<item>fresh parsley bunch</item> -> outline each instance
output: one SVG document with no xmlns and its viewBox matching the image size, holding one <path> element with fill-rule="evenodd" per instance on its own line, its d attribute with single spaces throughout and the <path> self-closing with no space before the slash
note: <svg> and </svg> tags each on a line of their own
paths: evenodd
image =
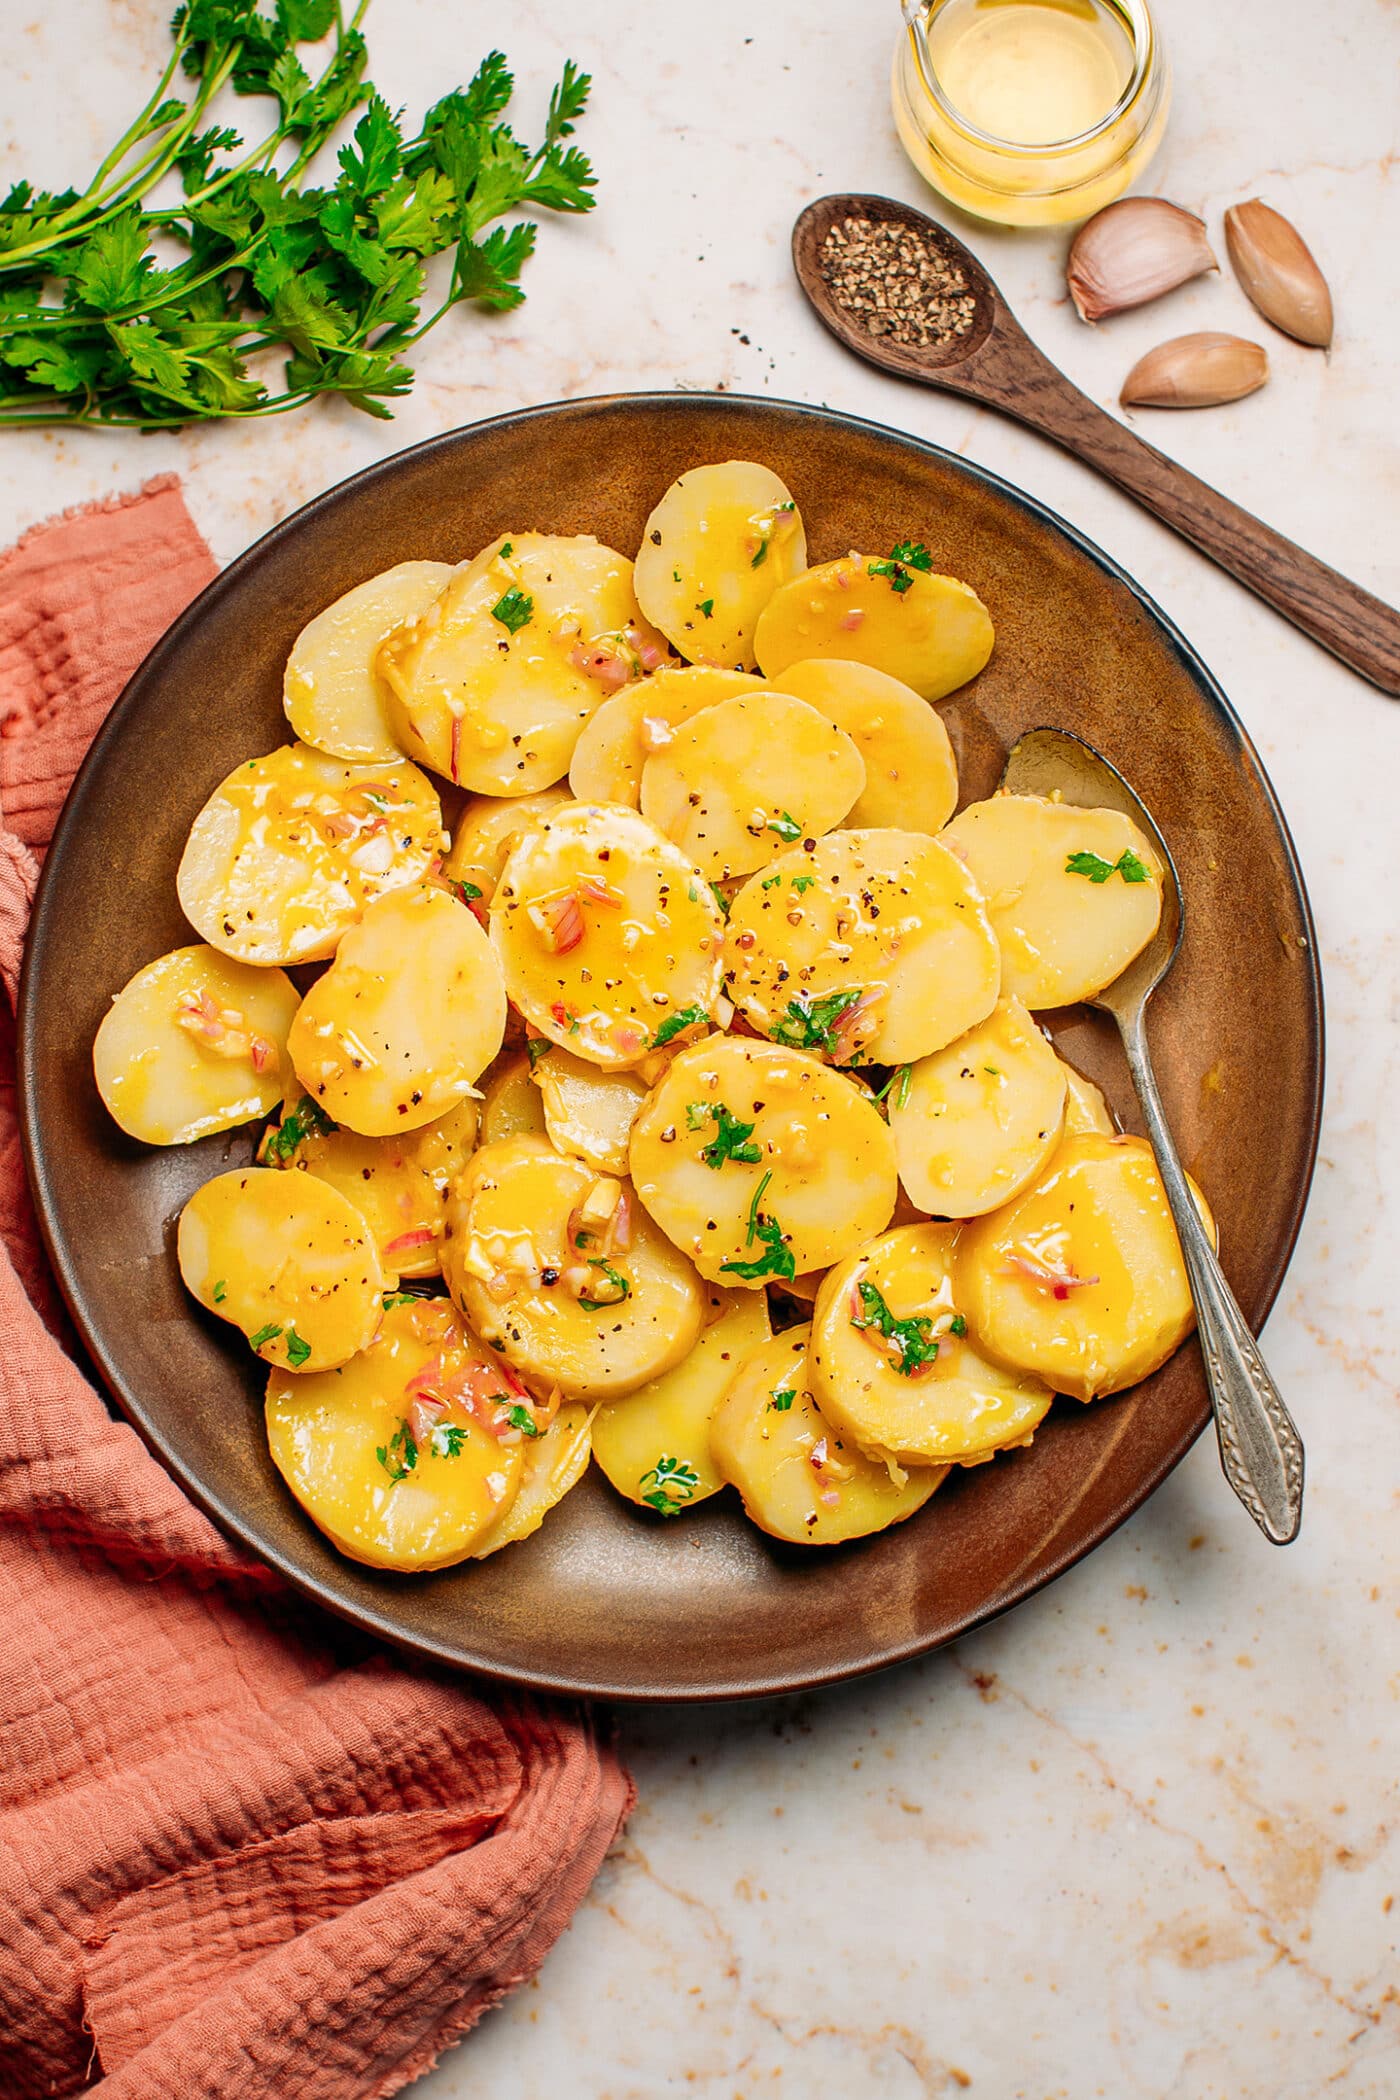
<svg viewBox="0 0 1400 2100">
<path fill-rule="evenodd" d="M 278 414 L 330 393 L 381 419 L 413 380 L 405 354 L 452 307 L 466 300 L 504 311 L 523 300 L 518 277 L 536 242 L 532 223 L 495 224 L 521 207 L 581 213 L 592 207 L 592 166 L 569 140 L 592 83 L 570 60 L 552 94 L 542 147 L 532 153 L 500 119 L 515 84 L 502 53 L 490 52 L 468 86 L 435 102 L 412 138 L 365 77 L 367 50 L 359 26 L 369 0 L 345 23 L 338 0 L 278 0 L 270 17 L 252 0 L 190 0 L 174 15 L 172 56 L 151 98 L 81 192 L 37 193 L 21 181 L 0 204 L 0 423 L 173 427 L 198 420 Z M 276 121 L 256 144 L 207 117 L 213 98 L 225 87 L 276 102 Z M 357 108 L 363 111 L 329 188 L 308 184 L 306 171 L 337 126 Z M 443 301 L 423 319 L 426 260 L 452 249 L 452 271 Z M 284 387 L 273 392 L 249 370 L 250 357 L 284 350 Z M 329 57 L 313 80 L 297 49 L 335 32 Z M 172 267 L 160 266 L 150 249 L 160 235 L 187 251 Z M 184 194 L 169 206 L 147 201 L 172 172 Z M 182 71 L 195 84 L 189 95 L 169 93 Z"/>
</svg>

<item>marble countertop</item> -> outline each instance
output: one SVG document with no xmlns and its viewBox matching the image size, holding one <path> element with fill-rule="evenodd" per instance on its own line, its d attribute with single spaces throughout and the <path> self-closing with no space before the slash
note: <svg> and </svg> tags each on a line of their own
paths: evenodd
<svg viewBox="0 0 1400 2100">
<path fill-rule="evenodd" d="M 1228 1494 L 1209 1438 L 1117 1536 L 1049 1590 L 950 1652 L 834 1693 L 724 1711 L 627 1712 L 619 1724 L 641 1801 L 573 1927 L 541 1972 L 414 2090 L 429 2100 L 500 2090 L 514 2100 L 642 2100 L 679 2091 L 707 2100 L 985 2095 L 991 2100 L 1392 2099 L 1400 2090 L 1395 1764 L 1400 1694 L 1400 1323 L 1393 1286 L 1400 1239 L 1388 1176 L 1400 1169 L 1400 1128 L 1384 1090 L 1399 1070 L 1400 709 L 1344 671 L 1111 488 L 1011 423 L 876 375 L 847 358 L 806 312 L 790 275 L 786 238 L 799 206 L 827 189 L 868 188 L 925 201 L 893 138 L 886 98 L 894 0 L 710 0 L 702 10 L 605 0 L 444 10 L 424 0 L 376 0 L 368 21 L 374 71 L 391 100 L 419 110 L 499 40 L 517 65 L 525 136 L 565 54 L 597 75 L 582 141 L 598 163 L 600 208 L 589 220 L 544 226 L 523 309 L 499 320 L 456 315 L 421 349 L 418 386 L 389 425 L 332 406 L 279 422 L 163 436 L 15 433 L 0 442 L 4 538 L 55 511 L 172 468 L 221 560 L 330 484 L 415 439 L 520 404 L 625 388 L 713 387 L 828 404 L 913 430 L 1007 475 L 1114 552 L 1199 646 L 1257 742 L 1295 832 L 1317 916 L 1331 1020 L 1327 1114 L 1312 1205 L 1266 1344 L 1309 1446 L 1309 1497 L 1302 1540 L 1283 1555 L 1265 1545 Z M 1211 221 L 1231 202 L 1261 194 L 1302 226 L 1332 281 L 1339 331 L 1328 358 L 1272 334 L 1227 273 L 1091 332 L 1063 294 L 1063 237 L 972 229 L 970 238 L 1038 342 L 1106 406 L 1139 351 L 1168 335 L 1215 326 L 1268 340 L 1272 383 L 1245 403 L 1196 416 L 1142 415 L 1153 441 L 1385 598 L 1400 600 L 1400 14 L 1391 0 L 1325 11 L 1290 0 L 1157 0 L 1176 75 L 1175 115 L 1151 184 Z M 6 166 L 55 185 L 100 153 L 153 80 L 167 45 L 165 0 L 11 0 L 0 116 Z"/>
</svg>

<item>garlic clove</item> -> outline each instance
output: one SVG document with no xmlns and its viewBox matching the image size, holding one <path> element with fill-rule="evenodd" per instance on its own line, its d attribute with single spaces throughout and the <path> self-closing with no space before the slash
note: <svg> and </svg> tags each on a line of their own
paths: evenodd
<svg viewBox="0 0 1400 2100">
<path fill-rule="evenodd" d="M 1133 366 L 1122 387 L 1119 399 L 1124 406 L 1145 405 L 1175 408 L 1205 407 L 1238 400 L 1263 386 L 1268 378 L 1268 358 L 1262 346 L 1231 335 L 1209 331 L 1177 337 L 1151 349 Z"/>
<path fill-rule="evenodd" d="M 1257 199 L 1227 209 L 1224 222 L 1228 252 L 1240 284 L 1258 311 L 1283 332 L 1310 346 L 1329 348 L 1333 333 L 1333 309 L 1328 285 L 1307 245 L 1289 221 Z"/>
<path fill-rule="evenodd" d="M 1201 219 L 1164 199 L 1153 197 L 1132 197 L 1113 202 L 1087 221 L 1075 236 L 1068 255 L 1066 273 L 1069 291 L 1081 318 L 1090 323 L 1150 301 L 1205 272 L 1219 268 Z"/>
</svg>

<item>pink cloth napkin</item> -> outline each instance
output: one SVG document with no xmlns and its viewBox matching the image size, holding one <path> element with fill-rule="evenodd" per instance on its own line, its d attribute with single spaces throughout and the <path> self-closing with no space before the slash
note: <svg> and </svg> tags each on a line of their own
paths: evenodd
<svg viewBox="0 0 1400 2100">
<path fill-rule="evenodd" d="M 540 1963 L 579 1903 L 632 1801 L 629 1779 L 583 1715 L 396 1662 L 306 1606 L 206 1522 L 60 1347 L 63 1323 L 29 1203 L 16 1129 L 12 1003 L 38 863 L 79 760 L 127 676 L 215 569 L 171 476 L 128 498 L 40 526 L 0 561 L 0 974 L 11 998 L 0 1002 L 0 1496 L 0 2093 L 13 2100 L 99 2088 L 107 2100 L 336 2100 L 397 2092 Z"/>
</svg>

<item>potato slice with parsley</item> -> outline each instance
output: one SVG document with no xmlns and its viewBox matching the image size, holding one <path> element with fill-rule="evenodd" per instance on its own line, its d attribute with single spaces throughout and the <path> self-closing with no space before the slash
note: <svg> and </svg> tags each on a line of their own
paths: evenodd
<svg viewBox="0 0 1400 2100">
<path fill-rule="evenodd" d="M 511 796 L 537 792 L 566 774 L 581 727 L 607 694 L 654 668 L 666 655 L 663 640 L 642 617 L 633 592 L 632 562 L 589 536 L 562 538 L 533 532 L 500 537 L 457 571 L 435 603 L 391 633 L 377 651 L 376 668 L 391 690 L 390 723 L 401 746 L 425 766 L 480 795 Z"/>
<path fill-rule="evenodd" d="M 479 1144 L 497 1143 L 516 1136 L 546 1136 L 546 1128 L 542 1099 L 532 1080 L 530 1055 L 523 1052 L 498 1061 L 487 1080 L 480 1106 Z"/>
<path fill-rule="evenodd" d="M 340 1190 L 363 1216 L 373 1237 L 386 1279 L 434 1276 L 439 1272 L 448 1182 L 471 1154 L 477 1135 L 479 1104 L 473 1099 L 464 1100 L 438 1120 L 415 1130 L 370 1138 L 337 1126 L 324 1116 L 310 1096 L 303 1096 L 266 1135 L 259 1152 L 260 1163 L 308 1173 Z"/>
<path fill-rule="evenodd" d="M 1129 818 L 1111 809 L 1084 809 L 1042 797 L 1000 794 L 962 810 L 942 836 L 962 857 L 985 896 L 1003 956 L 1003 989 L 1032 1010 L 1068 1005 L 1087 998 L 1116 979 L 1151 940 L 1160 920 L 1162 868 L 1152 846 Z"/>
<path fill-rule="evenodd" d="M 589 1062 L 608 1068 L 625 1067 L 707 1017 L 719 997 L 723 919 L 712 891 L 683 854 L 642 815 L 615 806 L 576 804 L 560 809 L 521 840 L 507 862 L 491 911 L 491 934 L 509 997 L 534 1030 Z"/>
<path fill-rule="evenodd" d="M 954 1294 L 950 1271 L 957 1227 L 927 1224 L 897 1228 L 829 1272 L 816 1298 L 809 1355 L 810 1384 L 824 1416 L 842 1436 L 874 1460 L 902 1466 L 979 1462 L 1002 1448 L 1027 1443 L 1054 1401 L 1049 1385 L 982 1357 Z"/>
<path fill-rule="evenodd" d="M 773 470 L 754 462 L 736 460 L 690 468 L 672 484 L 648 518 L 636 562 L 636 589 L 643 611 L 689 662 L 737 669 L 754 663 L 754 634 L 758 619 L 776 589 L 806 570 L 806 536 L 793 497 Z"/>
<path fill-rule="evenodd" d="M 748 1518 L 769 1535 L 796 1544 L 833 1545 L 875 1533 L 915 1514 L 946 1477 L 946 1467 L 920 1466 L 897 1486 L 885 1464 L 870 1461 L 823 1415 L 811 1388 L 807 1357 L 811 1329 L 805 1325 L 787 1330 L 758 1349 L 740 1369 L 711 1424 L 711 1450 L 717 1471 L 739 1491 Z"/>
<path fill-rule="evenodd" d="M 935 1054 L 918 1060 L 891 1088 L 888 1110 L 902 1186 L 923 1212 L 941 1218 L 966 1218 L 992 1210 L 1014 1197 L 1036 1177 L 1060 1141 L 1065 1118 L 1067 1086 L 1065 1068 L 1027 1011 L 1014 999 L 1002 999 L 988 1018 Z"/>
<path fill-rule="evenodd" d="M 503 1406 L 500 1367 L 468 1332 L 447 1300 L 401 1300 L 386 1307 L 374 1342 L 339 1371 L 297 1379 L 275 1369 L 269 1378 L 264 1415 L 272 1459 L 303 1510 L 347 1558 L 405 1574 L 447 1567 L 467 1557 L 512 1511 L 526 1466 L 524 1438 L 518 1430 L 504 1443 L 491 1428 Z"/>
<path fill-rule="evenodd" d="M 580 801 L 617 803 L 638 808 L 642 770 L 647 758 L 673 740 L 675 728 L 718 701 L 766 690 L 763 681 L 756 675 L 709 666 L 663 666 L 645 680 L 628 686 L 606 699 L 583 727 L 570 765 L 569 785 Z"/>
<path fill-rule="evenodd" d="M 344 938 L 330 967 L 307 994 L 289 1032 L 290 1054 L 300 1082 L 331 1120 L 369 1137 L 403 1133 L 435 1120 L 475 1093 L 474 1081 L 502 1047 L 506 1001 L 499 966 L 488 938 L 470 911 L 439 888 L 422 885 L 381 898 Z"/>
<path fill-rule="evenodd" d="M 726 941 L 726 989 L 751 1026 L 775 1040 L 838 1062 L 906 1062 L 931 1054 L 988 1016 L 996 1002 L 1000 978 L 999 952 L 980 894 L 962 864 L 938 841 L 918 832 L 841 830 L 805 848 L 784 852 L 764 873 L 751 877 L 732 902 Z"/>
<path fill-rule="evenodd" d="M 957 765 L 946 728 L 935 710 L 909 686 L 868 664 L 832 658 L 814 658 L 792 664 L 771 680 L 772 687 L 806 701 L 853 739 L 866 766 L 866 785 L 845 821 L 850 828 L 887 827 L 936 833 L 950 819 L 958 802 Z"/>
<path fill-rule="evenodd" d="M 225 1172 L 199 1188 L 180 1212 L 176 1256 L 185 1286 L 202 1305 L 241 1330 L 262 1360 L 302 1374 L 335 1368 L 367 1346 L 379 1323 L 384 1276 L 369 1230 L 360 1212 L 337 1190 L 309 1175 L 290 1175 L 256 1167 Z"/>
<path fill-rule="evenodd" d="M 713 1036 L 680 1052 L 653 1091 L 632 1132 L 630 1159 L 634 1189 L 649 1213 L 706 1278 L 730 1288 L 761 1287 L 837 1261 L 888 1224 L 897 1191 L 893 1139 L 867 1092 L 810 1056 L 740 1036 Z"/>
<path fill-rule="evenodd" d="M 728 1291 L 712 1284 L 706 1287 L 707 1323 L 687 1358 L 666 1374 L 600 1410 L 593 1431 L 593 1453 L 613 1487 L 630 1500 L 670 1517 L 718 1492 L 725 1482 L 712 1461 L 709 1430 L 715 1411 L 741 1365 L 773 1335 L 765 1293 Z"/>
<path fill-rule="evenodd" d="M 309 745 L 341 759 L 359 763 L 391 763 L 404 757 L 388 721 L 388 691 L 373 665 L 377 649 L 392 629 L 427 610 L 454 574 L 451 564 L 433 561 L 407 561 L 368 579 L 342 595 L 308 623 L 292 646 L 284 674 L 284 708 L 295 735 Z"/>
<path fill-rule="evenodd" d="M 162 956 L 139 971 L 115 997 L 100 1025 L 92 1050 L 95 1080 L 105 1106 L 124 1132 L 150 1145 L 186 1144 L 269 1113 L 281 1099 L 290 1076 L 286 1036 L 300 999 L 296 988 L 281 970 L 255 969 L 233 961 L 208 946 L 191 945 Z"/>
<path fill-rule="evenodd" d="M 990 657 L 995 635 L 988 611 L 972 587 L 952 577 L 932 573 L 931 558 L 923 547 L 909 547 L 885 559 L 854 553 L 798 576 L 774 594 L 758 622 L 755 655 L 764 677 L 774 680 L 795 663 L 812 658 L 840 658 L 868 664 L 907 685 L 927 701 L 939 700 L 977 675 Z"/>
<path fill-rule="evenodd" d="M 784 694 L 765 692 L 719 702 L 680 727 L 669 744 L 648 758 L 641 774 L 641 810 L 711 882 L 752 873 L 805 835 L 817 837 L 842 822 L 865 785 L 865 765 L 853 740 L 805 702 Z"/>
<path fill-rule="evenodd" d="M 631 1071 L 604 1071 L 557 1046 L 547 1046 L 536 1055 L 532 1077 L 540 1095 L 547 1135 L 557 1151 L 602 1171 L 621 1176 L 628 1172 L 628 1149 L 632 1127 L 649 1093 L 645 1082 Z"/>
<path fill-rule="evenodd" d="M 261 965 L 306 962 L 331 956 L 342 935 L 376 899 L 423 877 L 442 849 L 444 838 L 439 798 L 422 771 L 406 761 L 376 766 L 353 765 L 298 743 L 243 762 L 218 786 L 194 822 L 177 874 L 181 909 L 203 939 L 235 960 Z"/>
<path fill-rule="evenodd" d="M 1061 1059 L 1066 1085 L 1065 1137 L 1093 1132 L 1110 1137 L 1118 1135 L 1118 1127 L 1101 1088 Z"/>
<path fill-rule="evenodd" d="M 442 874 L 464 902 L 489 907 L 506 862 L 514 848 L 529 831 L 572 800 L 565 787 L 552 787 L 534 794 L 512 798 L 480 796 L 469 797 L 454 827 L 451 848 L 444 861 Z"/>
<path fill-rule="evenodd" d="M 964 1226 L 954 1255 L 954 1293 L 982 1347 L 998 1359 L 1087 1402 L 1148 1378 L 1173 1352 L 1195 1324 L 1192 1299 L 1172 1217 L 1150 1145 L 1142 1138 L 1088 1133 L 1065 1139 L 1036 1183 L 1010 1205 Z M 1208 1207 L 1199 1190 L 1193 1190 L 1202 1215 L 1213 1230 Z"/>
<path fill-rule="evenodd" d="M 475 1329 L 526 1377 L 558 1385 L 570 1398 L 609 1398 L 633 1390 L 683 1360 L 700 1332 L 704 1310 L 703 1290 L 694 1269 L 640 1211 L 626 1184 L 557 1154 L 546 1141 L 525 1137 L 481 1148 L 450 1192 L 443 1270 L 451 1294 Z"/>
<path fill-rule="evenodd" d="M 551 1509 L 583 1478 L 588 1468 L 595 1411 L 580 1402 L 564 1402 L 541 1436 L 525 1443 L 523 1468 L 518 1491 L 494 1523 L 473 1545 L 471 1557 L 482 1560 L 503 1547 L 534 1535 Z"/>
</svg>

